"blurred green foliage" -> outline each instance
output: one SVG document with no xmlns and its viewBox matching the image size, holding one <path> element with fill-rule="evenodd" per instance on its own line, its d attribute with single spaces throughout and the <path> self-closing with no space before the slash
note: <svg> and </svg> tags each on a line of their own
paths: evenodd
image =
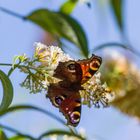
<svg viewBox="0 0 140 140">
<path fill-rule="evenodd" d="M 58 39 L 63 38 L 73 43 L 78 47 L 79 47 L 82 53 L 85 57 L 88 57 L 88 45 L 87 41 L 86 36 L 81 26 L 75 19 L 68 15 L 58 12 L 48 11 L 50 10 L 44 9 L 40 9 L 33 12 L 26 17 L 26 19 L 31 21 L 38 25 L 48 32 L 55 36 Z"/>
<path fill-rule="evenodd" d="M 0 131 L 0 139 L 3 140 L 8 140 L 8 139 L 5 133 L 1 130 Z"/>
<path fill-rule="evenodd" d="M 60 11 L 65 14 L 71 14 L 74 9 L 76 6 L 78 2 L 78 0 L 68 0 L 65 2 L 64 3 L 60 8 Z"/>
<path fill-rule="evenodd" d="M 112 8 L 116 21 L 121 31 L 123 31 L 123 13 L 124 15 L 123 11 L 124 9 L 123 8 L 123 4 L 124 0 L 110 0 L 110 4 Z"/>
<path fill-rule="evenodd" d="M 118 55 L 118 57 L 114 59 L 112 57 L 106 58 L 104 63 L 102 72 L 103 76 L 102 78 L 107 81 L 108 84 L 115 93 L 116 97 L 115 98 L 112 102 L 111 104 L 122 112 L 130 116 L 136 117 L 136 118 L 140 119 L 140 110 L 139 112 L 140 104 L 139 100 L 140 96 L 140 92 L 139 90 L 140 84 L 140 70 L 130 61 L 128 57 L 122 55 Z"/>
</svg>

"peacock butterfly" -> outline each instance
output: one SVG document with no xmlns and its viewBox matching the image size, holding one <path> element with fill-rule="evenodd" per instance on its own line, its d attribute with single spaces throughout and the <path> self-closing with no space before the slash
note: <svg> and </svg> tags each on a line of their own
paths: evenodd
<svg viewBox="0 0 140 140">
<path fill-rule="evenodd" d="M 60 62 L 55 70 L 54 74 L 53 76 L 62 80 L 62 81 L 59 82 L 54 84 L 50 84 L 49 88 L 48 89 L 48 95 L 47 95 L 52 103 L 55 107 L 59 108 L 60 112 L 62 112 L 64 116 L 65 116 L 67 120 L 67 124 L 76 127 L 80 121 L 81 111 L 81 99 L 79 91 L 83 89 L 81 85 L 83 84 L 91 78 L 96 72 L 99 68 L 102 62 L 102 58 L 93 54 L 91 58 L 87 59 L 80 60 L 76 61 L 70 60 L 66 62 Z"/>
</svg>

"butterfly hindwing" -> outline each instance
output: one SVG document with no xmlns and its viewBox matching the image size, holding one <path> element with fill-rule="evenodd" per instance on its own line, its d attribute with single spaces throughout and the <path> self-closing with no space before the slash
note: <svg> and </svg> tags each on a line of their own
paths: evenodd
<svg viewBox="0 0 140 140">
<path fill-rule="evenodd" d="M 48 96 L 54 106 L 59 108 L 60 112 L 64 113 L 63 114 L 66 118 L 68 122 L 67 123 L 68 125 L 77 126 L 80 120 L 81 112 L 81 100 L 80 95 L 78 90 L 76 91 L 70 89 L 66 89 L 66 88 L 60 86 L 60 84 L 51 84 L 48 91 Z"/>
<path fill-rule="evenodd" d="M 68 121 L 68 125 L 77 126 L 79 124 L 81 116 L 81 100 L 79 92 L 77 91 L 78 92 L 74 92 L 63 101 L 60 107 L 60 110 L 65 116 Z"/>
</svg>

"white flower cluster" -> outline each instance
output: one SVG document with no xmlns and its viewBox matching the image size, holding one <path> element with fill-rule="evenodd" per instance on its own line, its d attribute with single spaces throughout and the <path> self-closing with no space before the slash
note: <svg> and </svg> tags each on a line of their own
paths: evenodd
<svg viewBox="0 0 140 140">
<path fill-rule="evenodd" d="M 41 64 L 41 66 L 45 66 L 42 68 L 46 70 L 45 72 L 44 70 L 45 79 L 41 81 L 45 89 L 46 88 L 48 87 L 50 83 L 54 83 L 58 82 L 59 79 L 57 79 L 54 77 L 53 76 L 54 71 L 57 67 L 59 62 L 64 62 L 72 59 L 69 55 L 65 54 L 59 47 L 55 46 L 47 46 L 43 44 L 39 43 L 35 43 L 36 50 L 35 51 L 35 56 Z M 101 75 L 100 73 L 96 73 L 93 77 L 84 84 L 82 85 L 84 89 L 80 91 L 81 96 L 83 100 L 83 103 L 87 104 L 90 106 L 93 104 L 98 107 L 100 106 L 99 103 L 102 103 L 103 106 L 106 106 L 108 102 L 110 102 L 113 98 L 111 97 L 114 97 L 112 92 L 109 89 L 106 84 L 102 84 L 100 79 Z"/>
<path fill-rule="evenodd" d="M 35 43 L 35 59 L 36 57 L 41 64 L 41 68 L 42 66 L 44 70 L 47 70 L 44 72 L 45 78 L 46 79 L 42 80 L 42 85 L 43 83 L 44 88 L 48 88 L 49 84 L 52 83 L 58 82 L 58 79 L 54 77 L 53 78 L 54 71 L 58 65 L 59 62 L 64 62 L 69 60 L 73 60 L 72 59 L 69 55 L 64 53 L 61 48 L 60 48 L 56 46 L 47 46 L 41 43 Z"/>
<path fill-rule="evenodd" d="M 101 75 L 98 71 L 98 73 L 94 74 L 94 76 L 84 84 L 82 85 L 84 89 L 85 90 L 81 90 L 80 93 L 83 98 L 83 102 L 84 104 L 88 104 L 90 108 L 90 105 L 91 107 L 93 103 L 96 107 L 100 107 L 99 103 L 101 103 L 104 107 L 108 105 L 108 103 L 112 101 L 113 100 L 115 96 L 113 95 L 115 95 L 114 92 L 113 92 L 108 88 L 106 83 L 102 84 L 101 79 Z"/>
<path fill-rule="evenodd" d="M 70 56 L 64 53 L 59 47 L 55 46 L 47 46 L 43 44 L 39 43 L 35 43 L 35 49 L 34 58 L 32 59 L 25 59 L 25 62 L 26 74 L 28 74 L 26 78 L 22 84 L 21 85 L 31 90 L 31 93 L 35 93 L 40 92 L 44 90 L 46 93 L 46 91 L 51 83 L 57 83 L 62 79 L 59 79 L 55 77 L 53 77 L 55 69 L 56 69 L 60 61 L 61 62 L 65 62 L 71 60 L 73 60 Z M 83 89 L 83 90 L 80 91 L 81 97 L 83 100 L 83 105 L 84 103 L 89 106 L 94 105 L 98 107 L 100 102 L 104 107 L 111 99 L 112 101 L 112 93 L 109 89 L 106 84 L 102 84 L 100 79 L 101 75 L 100 73 L 97 73 L 93 75 L 92 78 L 82 85 Z M 30 68 L 27 69 L 27 66 L 28 67 Z M 32 70 L 29 69 L 31 68 Z"/>
<path fill-rule="evenodd" d="M 38 60 L 43 64 L 41 65 L 44 65 L 50 69 L 55 70 L 59 62 L 64 62 L 69 60 L 73 60 L 72 59 L 69 55 L 64 53 L 61 48 L 60 48 L 56 46 L 47 46 L 41 43 L 35 43 L 36 50 L 35 51 L 35 57 L 39 59 Z"/>
</svg>

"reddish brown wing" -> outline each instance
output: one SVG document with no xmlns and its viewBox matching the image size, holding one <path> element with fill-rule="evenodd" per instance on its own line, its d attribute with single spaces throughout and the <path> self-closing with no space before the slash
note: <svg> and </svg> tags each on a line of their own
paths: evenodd
<svg viewBox="0 0 140 140">
<path fill-rule="evenodd" d="M 78 90 L 73 90 L 65 88 L 60 86 L 59 82 L 58 84 L 51 84 L 48 90 L 48 96 L 51 101 L 53 105 L 59 108 L 60 112 L 62 112 L 65 117 L 66 117 L 67 121 L 67 123 L 68 125 L 77 126 L 80 120 L 81 112 L 81 100 L 80 95 Z"/>
<path fill-rule="evenodd" d="M 72 60 L 65 62 L 60 62 L 58 66 L 55 71 L 54 77 L 55 77 L 59 78 L 63 80 L 63 84 L 68 84 L 64 86 L 66 87 L 70 87 L 70 86 L 75 84 L 76 85 L 80 85 L 84 83 L 92 77 L 98 70 L 102 62 L 102 61 L 101 57 L 97 56 L 93 54 L 91 58 L 77 61 L 70 61 Z"/>
<path fill-rule="evenodd" d="M 102 62 L 102 58 L 93 54 L 91 58 L 83 60 L 76 61 L 78 62 L 76 63 L 80 64 L 82 72 L 82 77 L 81 84 L 82 84 L 89 80 L 98 70 Z"/>
<path fill-rule="evenodd" d="M 67 87 L 70 87 L 72 83 L 73 84 L 76 84 L 81 83 L 82 77 L 82 70 L 80 64 L 75 61 L 70 61 L 72 60 L 65 62 L 59 62 L 59 63 L 55 71 L 54 76 L 55 77 L 63 80 L 65 84 L 66 83 L 68 84 Z"/>
<path fill-rule="evenodd" d="M 80 121 L 81 111 L 81 99 L 80 95 L 78 91 L 77 92 L 73 91 L 70 96 L 69 96 L 66 98 L 65 99 L 60 106 L 60 110 L 64 115 L 68 121 L 67 124 L 70 125 L 74 126 L 74 127 L 78 125 Z"/>
</svg>

